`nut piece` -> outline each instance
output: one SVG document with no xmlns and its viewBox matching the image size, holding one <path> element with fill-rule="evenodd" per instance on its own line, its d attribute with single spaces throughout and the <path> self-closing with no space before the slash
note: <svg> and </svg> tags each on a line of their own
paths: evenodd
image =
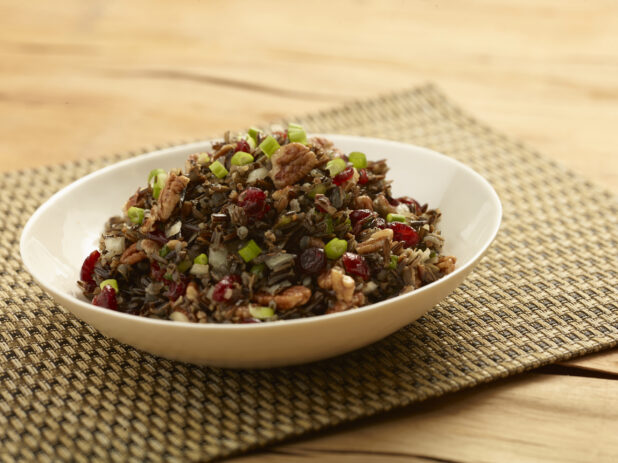
<svg viewBox="0 0 618 463">
<path fill-rule="evenodd" d="M 255 302 L 262 305 L 269 305 L 270 302 L 274 300 L 278 310 L 287 310 L 306 304 L 311 297 L 311 291 L 303 286 L 297 285 L 288 288 L 279 294 L 273 295 L 261 292 L 254 295 L 253 300 Z"/>
<path fill-rule="evenodd" d="M 148 239 L 142 239 L 136 243 L 138 250 L 143 251 L 146 255 L 149 259 L 153 254 L 158 253 L 161 247 L 158 243 L 152 240 Z"/>
<path fill-rule="evenodd" d="M 271 194 L 274 201 L 274 206 L 278 213 L 285 209 L 288 205 L 292 188 L 289 184 L 285 188 L 277 190 Z"/>
<path fill-rule="evenodd" d="M 187 286 L 187 287 L 185 295 L 186 299 L 191 302 L 195 302 L 199 300 L 198 299 L 199 293 L 198 288 L 195 282 L 190 282 Z"/>
<path fill-rule="evenodd" d="M 349 309 L 355 307 L 359 307 L 365 304 L 365 297 L 362 292 L 357 292 L 353 294 L 352 303 L 346 303 L 342 301 L 338 301 L 330 308 L 325 312 L 328 314 L 332 313 L 341 312 Z"/>
<path fill-rule="evenodd" d="M 327 213 L 332 215 L 336 213 L 337 209 L 332 205 L 328 197 L 322 194 L 316 194 L 315 197 L 314 202 L 317 208 Z"/>
<path fill-rule="evenodd" d="M 318 161 L 314 153 L 305 145 L 298 143 L 290 143 L 280 148 L 271 156 L 272 168 L 269 174 L 274 183 L 275 187 L 279 189 L 288 185 L 292 185 L 300 180 L 314 168 Z"/>
<path fill-rule="evenodd" d="M 325 271 L 318 276 L 317 281 L 319 287 L 323 289 L 328 290 L 332 288 L 332 285 L 331 272 L 327 271 Z"/>
<path fill-rule="evenodd" d="M 440 270 L 445 275 L 450 273 L 454 271 L 455 267 L 456 259 L 454 256 L 440 256 L 436 265 Z"/>
<path fill-rule="evenodd" d="M 161 192 L 156 204 L 151 209 L 150 214 L 140 229 L 144 233 L 151 231 L 154 225 L 157 220 L 167 220 L 171 215 L 180 200 L 182 192 L 190 181 L 188 177 L 171 172 L 167 179 L 164 187 Z"/>
<path fill-rule="evenodd" d="M 338 301 L 342 301 L 348 304 L 352 302 L 354 294 L 355 283 L 353 278 L 344 274 L 342 270 L 336 267 L 331 269 L 330 275 L 332 283 L 332 288 L 336 296 Z"/>
<path fill-rule="evenodd" d="M 137 243 L 138 242 L 134 243 L 124 251 L 120 258 L 120 263 L 123 264 L 132 265 L 146 258 L 146 253 L 137 249 Z"/>
<path fill-rule="evenodd" d="M 365 195 L 361 195 L 361 196 L 356 197 L 354 203 L 356 209 L 367 209 L 371 211 L 373 211 L 373 202 L 369 196 Z"/>
<path fill-rule="evenodd" d="M 385 228 L 374 233 L 366 240 L 356 245 L 356 252 L 361 255 L 376 252 L 382 249 L 384 254 L 384 258 L 388 259 L 390 255 L 390 251 L 393 238 L 393 229 Z"/>
<path fill-rule="evenodd" d="M 379 194 L 373 202 L 373 210 L 377 211 L 381 216 L 385 216 L 389 213 L 397 213 L 397 208 L 389 203 L 387 199 L 383 194 Z"/>
</svg>

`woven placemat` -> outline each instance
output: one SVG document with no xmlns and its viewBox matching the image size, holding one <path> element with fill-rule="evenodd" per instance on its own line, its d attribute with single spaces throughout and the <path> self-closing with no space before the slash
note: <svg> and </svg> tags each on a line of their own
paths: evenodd
<svg viewBox="0 0 618 463">
<path fill-rule="evenodd" d="M 310 131 L 358 134 L 398 140 L 431 147 L 468 164 L 492 183 L 504 203 L 504 220 L 499 236 L 475 272 L 446 300 L 421 319 L 384 340 L 360 351 L 311 365 L 270 370 L 238 371 L 191 366 L 154 357 L 104 337 L 59 307 L 31 280 L 18 258 L 18 237 L 26 219 L 43 201 L 62 186 L 123 156 L 11 173 L 1 175 L 0 276 L 0 453 L 4 461 L 203 461 L 218 458 L 503 377 L 555 361 L 614 346 L 618 341 L 616 200 L 610 194 L 465 115 L 431 85 L 341 107 L 299 118 Z"/>
</svg>

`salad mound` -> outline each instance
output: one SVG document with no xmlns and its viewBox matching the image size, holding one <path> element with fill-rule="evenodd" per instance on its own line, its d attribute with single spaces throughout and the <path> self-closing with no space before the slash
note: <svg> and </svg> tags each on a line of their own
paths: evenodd
<svg viewBox="0 0 618 463">
<path fill-rule="evenodd" d="M 408 292 L 435 281 L 454 270 L 456 258 L 441 253 L 445 241 L 437 228 L 441 215 L 439 209 L 431 209 L 408 196 L 394 198 L 386 175 L 388 168 L 385 160 L 369 160 L 363 152 L 344 153 L 323 137 L 309 138 L 299 124 L 289 124 L 288 128 L 267 133 L 256 129 L 234 135 L 228 132 L 206 152 L 190 154 L 183 169 L 150 171 L 146 186 L 141 187 L 127 200 L 121 216 L 109 218 L 98 247 L 84 260 L 79 283 L 85 297 L 97 306 L 145 317 L 202 323 L 254 323 L 314 316 L 350 310 Z"/>
</svg>

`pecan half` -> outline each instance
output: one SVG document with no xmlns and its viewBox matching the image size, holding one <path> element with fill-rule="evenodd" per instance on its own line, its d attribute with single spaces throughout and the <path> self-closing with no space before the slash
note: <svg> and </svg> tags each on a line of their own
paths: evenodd
<svg viewBox="0 0 618 463">
<path fill-rule="evenodd" d="M 171 172 L 167 179 L 164 187 L 161 192 L 156 204 L 151 209 L 150 214 L 141 227 L 141 231 L 144 233 L 151 231 L 157 220 L 167 220 L 170 216 L 180 201 L 181 195 L 184 189 L 190 181 L 188 177 Z"/>
<path fill-rule="evenodd" d="M 287 310 L 306 304 L 311 297 L 311 291 L 304 286 L 296 285 L 288 288 L 276 295 L 271 295 L 263 292 L 257 293 L 253 296 L 253 301 L 263 305 L 267 305 L 274 300 L 278 310 Z"/>
<path fill-rule="evenodd" d="M 274 183 L 275 187 L 279 189 L 297 182 L 310 172 L 317 163 L 317 159 L 314 153 L 305 145 L 298 143 L 290 143 L 280 148 L 271 156 L 272 168 L 269 174 Z"/>
<path fill-rule="evenodd" d="M 123 264 L 132 265 L 146 258 L 147 257 L 145 252 L 138 250 L 137 245 L 137 241 L 127 248 L 123 253 L 120 258 L 120 263 Z"/>
</svg>

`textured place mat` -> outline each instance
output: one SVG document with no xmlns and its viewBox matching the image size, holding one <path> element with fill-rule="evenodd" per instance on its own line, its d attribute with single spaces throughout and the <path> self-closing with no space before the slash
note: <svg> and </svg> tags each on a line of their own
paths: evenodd
<svg viewBox="0 0 618 463">
<path fill-rule="evenodd" d="M 492 183 L 504 203 L 503 229 L 482 262 L 458 290 L 426 316 L 377 344 L 339 358 L 300 367 L 255 371 L 237 371 L 198 367 L 153 357 L 106 338 L 53 303 L 24 270 L 18 258 L 18 239 L 25 220 L 42 202 L 63 185 L 123 156 L 6 174 L 0 177 L 2 223 L 0 228 L 0 454 L 4 461 L 60 461 L 204 461 L 221 457 L 472 386 L 546 364 L 613 346 L 618 342 L 616 201 L 610 194 L 465 115 L 434 88 L 429 86 L 348 105 L 304 117 L 300 120 L 310 131 L 349 133 L 393 139 L 431 147 L 468 164 Z"/>
</svg>

